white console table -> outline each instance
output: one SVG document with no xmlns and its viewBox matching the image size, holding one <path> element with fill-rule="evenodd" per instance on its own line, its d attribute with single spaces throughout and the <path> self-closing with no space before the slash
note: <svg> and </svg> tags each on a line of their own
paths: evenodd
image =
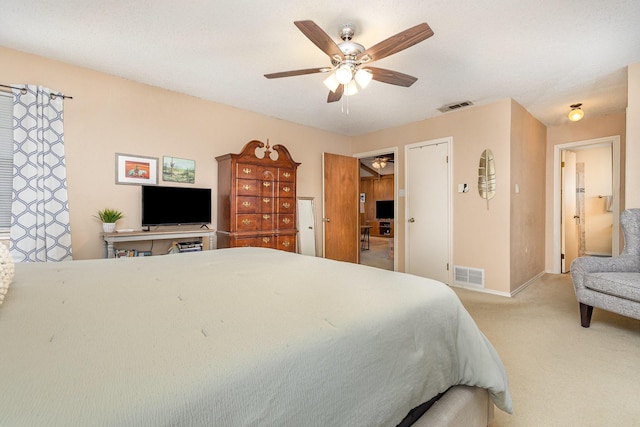
<svg viewBox="0 0 640 427">
<path fill-rule="evenodd" d="M 111 233 L 102 233 L 104 244 L 103 256 L 107 258 L 114 258 L 114 243 L 125 242 L 161 240 L 189 238 L 200 238 L 209 237 L 209 250 L 213 250 L 215 229 L 199 229 L 197 230 L 176 230 L 154 231 L 115 232 Z"/>
</svg>

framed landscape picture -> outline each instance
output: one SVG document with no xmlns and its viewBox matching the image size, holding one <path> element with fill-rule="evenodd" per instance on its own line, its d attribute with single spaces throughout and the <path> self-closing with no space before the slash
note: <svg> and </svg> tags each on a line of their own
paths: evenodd
<svg viewBox="0 0 640 427">
<path fill-rule="evenodd" d="M 157 185 L 158 181 L 158 159 L 156 158 L 116 153 L 116 184 L 152 185 Z"/>
<path fill-rule="evenodd" d="M 184 183 L 195 183 L 195 161 L 191 160 L 174 157 L 164 156 L 163 159 L 163 171 L 162 176 L 164 181 L 168 181 Z"/>
</svg>

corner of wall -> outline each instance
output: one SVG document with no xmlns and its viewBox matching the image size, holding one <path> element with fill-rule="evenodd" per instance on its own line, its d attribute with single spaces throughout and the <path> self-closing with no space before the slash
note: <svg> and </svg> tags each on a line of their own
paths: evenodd
<svg viewBox="0 0 640 427">
<path fill-rule="evenodd" d="M 625 208 L 640 208 L 640 192 L 637 190 L 640 185 L 640 63 L 635 63 L 628 66 L 628 104 L 626 114 L 626 142 L 625 147 L 626 151 L 625 160 Z"/>
</svg>

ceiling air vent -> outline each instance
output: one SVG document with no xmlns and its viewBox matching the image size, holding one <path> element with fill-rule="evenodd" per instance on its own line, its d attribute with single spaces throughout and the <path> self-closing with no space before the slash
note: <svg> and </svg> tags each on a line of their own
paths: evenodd
<svg viewBox="0 0 640 427">
<path fill-rule="evenodd" d="M 460 102 L 447 105 L 440 107 L 438 110 L 444 113 L 447 112 L 456 110 L 462 108 L 474 105 L 471 101 L 462 101 L 464 102 Z"/>
</svg>

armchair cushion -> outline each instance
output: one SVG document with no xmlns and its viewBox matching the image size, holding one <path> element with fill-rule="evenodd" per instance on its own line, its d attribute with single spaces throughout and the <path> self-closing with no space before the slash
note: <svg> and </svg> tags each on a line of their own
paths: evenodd
<svg viewBox="0 0 640 427">
<path fill-rule="evenodd" d="M 640 303 L 640 273 L 632 272 L 613 273 L 609 272 L 607 273 L 591 273 L 586 275 L 584 279 L 584 284 L 586 288 L 606 294 L 611 295 L 630 300 Z"/>
</svg>

